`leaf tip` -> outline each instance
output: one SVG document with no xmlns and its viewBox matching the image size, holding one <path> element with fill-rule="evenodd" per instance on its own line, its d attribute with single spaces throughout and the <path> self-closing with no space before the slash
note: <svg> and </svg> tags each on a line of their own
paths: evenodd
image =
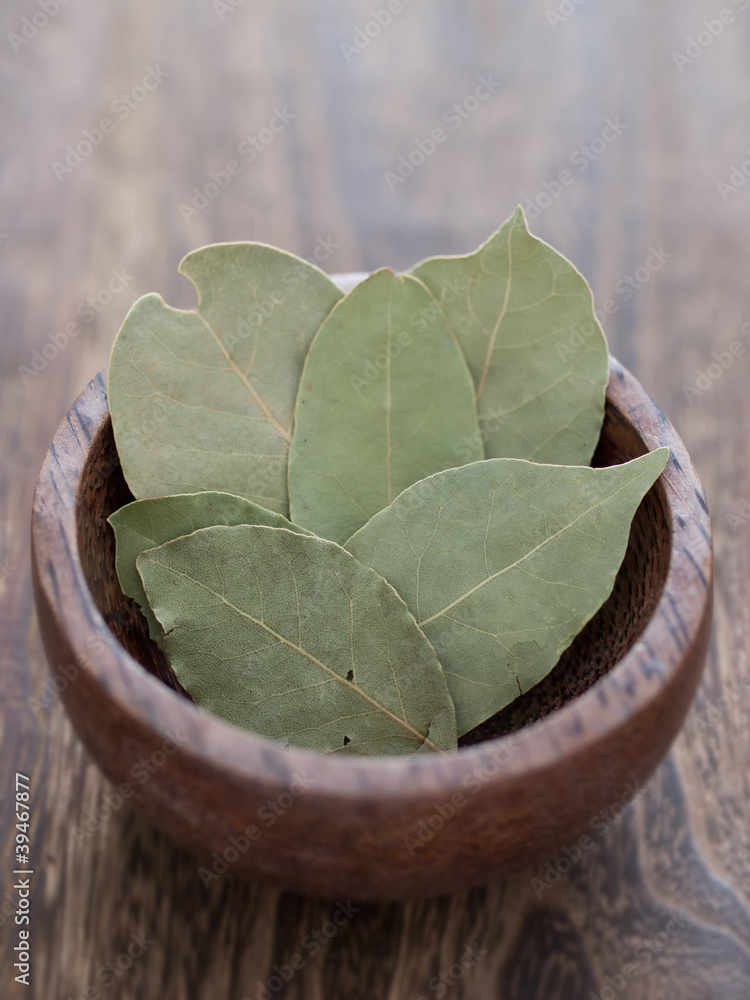
<svg viewBox="0 0 750 1000">
<path fill-rule="evenodd" d="M 665 445 L 655 450 L 652 454 L 660 456 L 661 460 L 658 464 L 660 472 L 664 470 L 671 457 L 671 449 Z"/>
<path fill-rule="evenodd" d="M 521 204 L 519 204 L 511 217 L 510 221 L 513 227 L 520 226 L 526 234 L 530 234 L 527 221 L 524 210 Z"/>
</svg>

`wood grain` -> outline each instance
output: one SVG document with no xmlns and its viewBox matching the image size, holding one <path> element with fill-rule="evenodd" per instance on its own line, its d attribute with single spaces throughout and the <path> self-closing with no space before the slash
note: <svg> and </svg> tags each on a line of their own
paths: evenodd
<svg viewBox="0 0 750 1000">
<path fill-rule="evenodd" d="M 438 996 L 429 981 L 456 963 L 467 944 L 488 952 L 445 993 L 450 997 L 589 998 L 640 956 L 638 974 L 619 995 L 638 1000 L 743 1000 L 750 992 L 750 698 L 740 682 L 749 673 L 750 531 L 741 517 L 750 489 L 746 436 L 750 399 L 745 389 L 748 351 L 692 401 L 683 390 L 737 339 L 750 316 L 750 184 L 723 200 L 717 190 L 750 146 L 750 13 L 736 9 L 736 22 L 680 74 L 672 58 L 723 6 L 672 0 L 585 4 L 553 29 L 546 16 L 555 4 L 520 0 L 413 1 L 349 64 L 338 46 L 369 20 L 372 3 L 247 0 L 220 18 L 208 0 L 169 0 L 137 7 L 72 0 L 16 54 L 7 37 L 35 7 L 9 0 L 3 5 L 1 240 L 0 592 L 2 697 L 0 774 L 3 892 L 12 884 L 10 793 L 15 770 L 31 775 L 34 789 L 34 988 L 15 990 L 11 975 L 16 931 L 8 917 L 0 929 L 1 995 L 65 999 L 96 985 L 106 998 L 242 1000 L 298 952 L 307 963 L 276 996 L 314 1000 L 350 997 L 396 1000 Z M 612 350 L 655 397 L 680 431 L 706 488 L 714 523 L 717 572 L 715 625 L 707 671 L 691 716 L 673 751 L 638 800 L 552 888 L 537 899 L 527 871 L 485 888 L 427 903 L 365 907 L 315 955 L 301 941 L 331 918 L 332 906 L 230 880 L 205 890 L 192 862 L 123 807 L 80 845 L 71 833 L 111 790 L 75 738 L 59 701 L 34 715 L 26 699 L 42 699 L 49 676 L 33 613 L 28 562 L 28 518 L 36 475 L 53 432 L 77 393 L 106 364 L 109 346 L 130 302 L 155 288 L 173 305 L 190 307 L 195 300 L 176 268 L 181 255 L 201 243 L 244 238 L 265 240 L 312 258 L 318 239 L 337 245 L 324 265 L 332 272 L 404 265 L 433 253 L 470 251 L 521 202 L 537 198 L 567 168 L 575 179 L 532 223 L 532 230 L 564 251 L 591 280 L 599 305 L 611 298 L 618 309 L 605 322 Z M 179 206 L 285 105 L 298 117 L 198 216 L 184 222 Z M 150 64 L 171 75 L 60 183 L 50 165 L 110 111 L 111 102 L 140 82 Z M 489 74 L 498 88 L 410 178 L 390 191 L 383 177 Z M 76 317 L 81 332 L 26 385 L 16 369 Z M 156 943 L 107 989 L 96 973 L 143 931 Z M 75 316 L 78 305 L 107 286 L 114 268 L 134 277 L 89 323 Z M 570 160 L 617 117 L 628 127 L 582 172 Z M 648 260 L 653 248 L 672 255 L 629 297 L 623 282 Z M 672 908 L 688 915 L 679 935 L 666 932 Z"/>
</svg>

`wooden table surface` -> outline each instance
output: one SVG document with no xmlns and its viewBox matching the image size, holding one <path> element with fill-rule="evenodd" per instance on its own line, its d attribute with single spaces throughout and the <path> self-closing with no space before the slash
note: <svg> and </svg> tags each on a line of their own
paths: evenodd
<svg viewBox="0 0 750 1000">
<path fill-rule="evenodd" d="M 609 0 L 605 5 L 579 0 L 406 0 L 367 26 L 388 0 L 169 0 L 148 4 L 4 0 L 0 38 L 2 89 L 0 200 L 1 373 L 0 584 L 2 903 L 0 997 L 227 1000 L 273 996 L 314 1000 L 404 1000 L 426 998 L 745 1000 L 750 994 L 750 477 L 747 458 L 750 414 L 750 129 L 750 1 Z M 106 362 L 116 330 L 136 296 L 158 289 L 173 306 L 192 307 L 195 295 L 176 267 L 184 253 L 204 243 L 248 239 L 273 243 L 339 271 L 408 266 L 425 255 L 472 250 L 520 203 L 533 208 L 531 229 L 567 254 L 591 281 L 598 301 L 614 300 L 606 326 L 612 350 L 662 405 L 687 444 L 709 496 L 717 557 L 715 627 L 705 677 L 692 713 L 671 754 L 628 810 L 606 813 L 607 834 L 552 885 L 541 867 L 471 893 L 410 905 L 363 906 L 315 953 L 306 935 L 327 927 L 336 906 L 224 878 L 205 889 L 194 863 L 123 805 L 85 836 L 77 833 L 111 790 L 72 732 L 60 701 L 50 697 L 30 586 L 28 528 L 32 490 L 46 447 L 73 398 Z M 16 770 L 32 783 L 32 989 L 15 984 L 12 797 Z M 240 167 L 199 211 L 181 210 L 233 159 Z M 429 154 L 408 178 L 389 177 L 420 142 Z M 284 986 L 276 974 L 297 953 L 305 963 Z M 424 141 L 440 126 L 448 137 L 432 151 Z M 475 950 L 470 969 L 459 966 L 466 949 Z"/>
</svg>

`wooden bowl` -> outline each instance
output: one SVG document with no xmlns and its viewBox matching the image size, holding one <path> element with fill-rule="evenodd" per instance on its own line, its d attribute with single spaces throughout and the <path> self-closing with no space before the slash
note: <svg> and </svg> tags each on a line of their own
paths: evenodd
<svg viewBox="0 0 750 1000">
<path fill-rule="evenodd" d="M 680 438 L 638 382 L 613 359 L 605 422 L 594 464 L 614 464 L 667 444 L 671 449 L 670 464 L 639 507 L 613 594 L 544 682 L 464 739 L 458 753 L 442 756 L 345 759 L 280 746 L 201 711 L 179 690 L 136 605 L 121 594 L 114 567 L 115 543 L 106 516 L 131 498 L 120 469 L 108 411 L 104 373 L 90 383 L 61 423 L 42 467 L 35 494 L 32 523 L 33 575 L 40 628 L 56 685 L 81 740 L 106 775 L 155 824 L 196 857 L 196 876 L 208 881 L 229 871 L 298 891 L 331 898 L 394 899 L 440 894 L 479 884 L 537 862 L 554 859 L 583 833 L 595 837 L 612 810 L 621 810 L 666 753 L 689 709 L 705 659 L 711 622 L 712 560 L 709 518 L 701 486 Z"/>
</svg>

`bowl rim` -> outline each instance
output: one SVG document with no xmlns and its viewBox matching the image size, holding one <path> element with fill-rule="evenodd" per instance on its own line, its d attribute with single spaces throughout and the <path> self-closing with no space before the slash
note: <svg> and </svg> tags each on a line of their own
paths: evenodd
<svg viewBox="0 0 750 1000">
<path fill-rule="evenodd" d="M 77 510 L 82 474 L 92 442 L 109 420 L 104 370 L 84 389 L 58 427 L 39 474 L 32 510 L 32 559 L 38 604 L 41 596 L 67 642 L 78 666 L 137 728 L 149 731 L 154 743 L 176 729 L 189 737 L 179 752 L 238 786 L 267 783 L 270 787 L 297 774 L 315 773 L 315 795 L 349 803 L 365 803 L 382 796 L 396 804 L 455 787 L 458 792 L 466 775 L 491 761 L 502 763 L 489 780 L 494 786 L 554 769 L 562 757 L 589 753 L 657 698 L 664 687 L 674 682 L 687 653 L 699 643 L 712 598 L 712 551 L 709 516 L 702 487 L 685 448 L 671 424 L 635 377 L 611 356 L 607 403 L 628 417 L 648 451 L 668 444 L 671 457 L 659 480 L 664 487 L 669 535 L 669 561 L 662 593 L 645 628 L 628 652 L 601 678 L 566 704 L 519 730 L 448 754 L 389 757 L 339 757 L 282 745 L 213 716 L 178 694 L 137 662 L 113 635 L 96 605 L 83 569 L 78 545 Z M 103 652 L 91 657 L 92 637 L 104 645 Z"/>
</svg>

